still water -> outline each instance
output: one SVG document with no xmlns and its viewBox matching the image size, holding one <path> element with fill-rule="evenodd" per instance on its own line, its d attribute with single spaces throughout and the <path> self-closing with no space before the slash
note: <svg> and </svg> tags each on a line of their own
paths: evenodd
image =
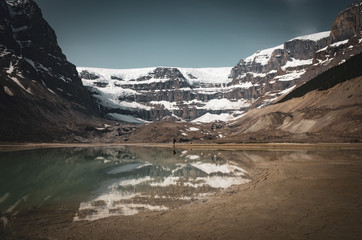
<svg viewBox="0 0 362 240">
<path fill-rule="evenodd" d="M 250 181 L 247 170 L 251 168 L 249 161 L 241 161 L 235 153 L 226 151 L 176 150 L 168 148 L 155 148 L 123 146 L 112 148 L 74 148 L 42 149 L 8 152 L 0 152 L 0 206 L 1 220 L 5 226 L 13 221 L 49 221 L 73 221 L 86 220 L 90 221 L 117 215 L 131 215 L 146 211 L 157 211 L 177 208 L 185 204 L 207 201 L 210 196 L 233 185 L 246 183 Z"/>
</svg>

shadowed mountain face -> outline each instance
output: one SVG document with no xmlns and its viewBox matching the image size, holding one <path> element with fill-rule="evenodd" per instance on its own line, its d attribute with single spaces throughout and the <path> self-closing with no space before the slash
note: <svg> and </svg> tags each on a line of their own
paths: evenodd
<svg viewBox="0 0 362 240">
<path fill-rule="evenodd" d="M 89 116 L 93 116 L 97 114 L 95 101 L 83 85 L 73 64 L 69 63 L 58 45 L 55 32 L 42 17 L 41 11 L 34 1 L 30 0 L 18 1 L 10 1 L 0 0 L 0 110 L 1 114 L 0 127 L 0 141 L 14 140 L 21 141 L 50 141 L 63 138 L 71 134 L 73 126 L 85 122 Z"/>
<path fill-rule="evenodd" d="M 43 88 L 49 89 L 60 96 L 87 106 L 91 105 L 90 97 L 79 78 L 75 66 L 67 61 L 65 56 L 58 45 L 56 36 L 54 31 L 43 18 L 41 11 L 37 5 L 31 0 L 8 2 L 1 0 L 0 5 L 1 18 L 0 41 L 1 66 L 3 78 L 5 77 L 17 79 L 21 84 L 23 79 L 30 79 L 42 85 Z M 22 85 L 26 85 L 25 81 Z"/>
</svg>

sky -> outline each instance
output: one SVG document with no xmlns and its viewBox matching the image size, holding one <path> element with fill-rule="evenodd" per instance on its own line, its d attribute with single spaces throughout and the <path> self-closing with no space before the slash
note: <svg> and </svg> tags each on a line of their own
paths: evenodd
<svg viewBox="0 0 362 240">
<path fill-rule="evenodd" d="M 109 68 L 136 68 L 162 66 L 181 67 L 231 67 L 236 65 L 240 59 L 247 57 L 258 50 L 277 46 L 294 37 L 324 31 L 329 31 L 339 12 L 351 5 L 355 0 L 199 0 L 60 0 L 35 0 L 42 10 L 44 17 L 57 34 L 58 42 L 68 60 L 77 66 Z"/>
</svg>

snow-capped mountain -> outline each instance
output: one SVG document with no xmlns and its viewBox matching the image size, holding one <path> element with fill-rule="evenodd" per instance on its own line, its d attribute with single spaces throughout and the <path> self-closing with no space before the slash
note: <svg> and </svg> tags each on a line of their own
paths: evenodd
<svg viewBox="0 0 362 240">
<path fill-rule="evenodd" d="M 220 114 L 224 112 L 233 112 L 235 116 L 251 105 L 244 99 L 230 98 L 227 93 L 235 87 L 240 88 L 249 88 L 249 84 L 235 86 L 229 84 L 232 79 L 228 78 L 232 67 L 218 68 L 178 68 L 164 67 L 133 69 L 102 69 L 78 67 L 79 73 L 84 85 L 89 87 L 95 97 L 99 99 L 100 103 L 108 109 L 106 113 L 108 117 L 120 120 L 136 122 L 160 120 L 162 119 L 187 120 L 193 120 L 202 116 L 207 113 Z"/>
<path fill-rule="evenodd" d="M 360 37 L 361 25 L 361 3 L 359 1 L 346 10 L 340 13 L 332 27 L 332 31 L 327 31 L 294 38 L 278 46 L 258 51 L 245 59 L 241 59 L 234 68 L 178 68 L 164 67 L 133 69 L 103 69 L 79 67 L 77 68 L 84 85 L 88 87 L 104 108 L 104 115 L 109 118 L 125 121 L 137 122 L 162 120 L 164 119 L 200 122 L 223 121 L 234 120 L 240 117 L 250 108 L 261 108 L 271 104 L 300 85 L 314 78 L 320 74 L 361 52 L 361 41 Z"/>
<path fill-rule="evenodd" d="M 166 119 L 173 120 L 182 120 L 198 122 L 223 121 L 235 120 L 250 108 L 267 106 L 280 96 L 289 92 L 304 80 L 303 76 L 314 62 L 314 57 L 317 51 L 327 47 L 330 42 L 329 38 L 330 32 L 323 32 L 293 39 L 277 47 L 258 51 L 251 56 L 241 60 L 234 68 L 179 68 L 163 67 L 132 69 L 107 69 L 78 67 L 77 69 L 84 85 L 88 87 L 93 94 L 105 108 L 105 117 L 123 121 L 139 123 L 146 121 L 154 121 Z"/>
<path fill-rule="evenodd" d="M 261 108 L 276 102 L 284 96 L 287 100 L 299 94 L 286 94 L 297 91 L 300 85 L 305 84 L 302 92 L 311 91 L 308 87 L 311 82 L 316 83 L 316 77 L 338 66 L 355 66 L 355 60 L 346 65 L 353 56 L 358 57 L 362 51 L 362 32 L 361 1 L 357 1 L 354 5 L 339 14 L 330 32 L 325 32 L 294 38 L 276 47 L 261 50 L 239 62 L 235 67 L 217 68 L 195 68 L 159 67 L 136 69 L 108 69 L 76 67 L 67 61 L 58 44 L 54 31 L 43 18 L 40 9 L 33 0 L 11 1 L 0 0 L 0 111 L 2 115 L 0 119 L 0 141 L 87 141 L 91 140 L 96 141 L 128 141 L 136 129 L 135 125 L 120 124 L 97 117 L 99 113 L 107 118 L 134 123 L 162 120 L 203 122 L 243 120 L 246 112 L 252 108 Z M 213 129 L 220 129 L 222 124 L 211 124 Z"/>
</svg>

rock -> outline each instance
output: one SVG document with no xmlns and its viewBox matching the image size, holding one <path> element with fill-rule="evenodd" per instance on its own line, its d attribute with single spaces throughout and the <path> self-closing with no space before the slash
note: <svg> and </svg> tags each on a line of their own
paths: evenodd
<svg viewBox="0 0 362 240">
<path fill-rule="evenodd" d="M 101 77 L 92 83 L 89 76 L 82 75 L 83 71 L 100 76 L 103 70 L 98 74 L 96 70 L 81 68 L 80 74 L 84 82 L 98 98 L 103 99 L 111 96 L 111 104 L 105 100 L 104 107 L 104 113 L 111 112 L 127 112 L 131 115 L 149 121 L 157 121 L 165 119 L 173 119 L 191 121 L 207 113 L 216 114 L 227 114 L 231 116 L 255 108 L 263 108 L 276 102 L 285 94 L 300 85 L 305 83 L 331 68 L 341 64 L 352 56 L 360 53 L 362 49 L 360 33 L 361 1 L 359 1 L 350 8 L 341 13 L 333 25 L 332 32 L 325 32 L 308 35 L 295 38 L 273 48 L 258 51 L 249 57 L 240 60 L 236 66 L 232 68 L 229 77 L 220 81 L 199 81 L 199 75 L 181 68 L 156 67 L 152 70 L 148 69 L 137 77 L 133 76 L 134 72 L 127 76 L 108 77 L 111 73 Z M 113 94 L 113 87 L 117 87 L 119 94 Z M 114 104 L 114 99 L 118 100 L 119 106 Z M 233 104 L 244 100 L 244 104 Z M 336 41 L 341 39 L 346 41 L 341 43 Z"/>
<path fill-rule="evenodd" d="M 4 52 L 10 53 L 0 59 L 2 67 L 12 65 L 17 73 L 21 73 L 23 77 L 35 80 L 63 97 L 67 98 L 88 107 L 95 106 L 88 91 L 84 88 L 74 65 L 67 61 L 58 44 L 55 32 L 43 18 L 41 11 L 37 5 L 33 0 L 27 0 L 25 1 L 15 1 L 6 3 L 2 0 L 0 5 L 1 19 L 1 25 L 4 31 L 0 31 L 0 45 Z"/>
<path fill-rule="evenodd" d="M 68 62 L 57 42 L 55 32 L 43 18 L 41 11 L 33 0 L 11 1 L 0 0 L 0 111 L 2 116 L 0 120 L 0 141 L 44 141 L 48 142 L 55 141 L 74 141 L 79 138 L 76 134 L 83 135 L 82 131 L 87 132 L 83 126 L 89 125 L 96 121 L 103 121 L 98 118 L 98 107 L 95 100 L 83 85 L 74 65 Z"/>
<path fill-rule="evenodd" d="M 332 26 L 331 35 L 332 43 L 334 43 L 342 40 L 351 38 L 355 35 L 360 34 L 362 30 L 362 1 L 358 0 L 350 7 L 340 13 L 337 17 L 335 21 Z"/>
<path fill-rule="evenodd" d="M 83 79 L 94 80 L 98 79 L 99 77 L 99 75 L 92 73 L 91 73 L 87 71 L 84 70 L 79 73 L 79 77 Z"/>
</svg>

